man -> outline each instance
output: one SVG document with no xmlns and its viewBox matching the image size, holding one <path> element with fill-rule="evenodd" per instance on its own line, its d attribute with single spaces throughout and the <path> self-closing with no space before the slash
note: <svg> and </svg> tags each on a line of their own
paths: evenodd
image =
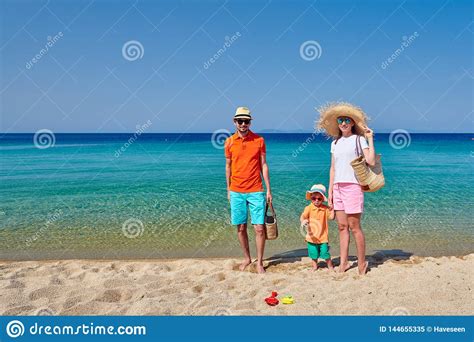
<svg viewBox="0 0 474 342">
<path fill-rule="evenodd" d="M 250 210 L 251 222 L 254 226 L 256 237 L 257 261 L 257 273 L 264 273 L 263 258 L 265 243 L 265 236 L 264 219 L 266 202 L 272 201 L 268 166 L 266 162 L 266 148 L 264 139 L 250 130 L 252 117 L 249 109 L 245 107 L 238 107 L 234 116 L 234 124 L 236 128 L 236 133 L 227 139 L 225 143 L 226 169 L 226 177 L 228 197 L 231 207 L 231 220 L 233 225 L 237 225 L 238 238 L 244 255 L 244 259 L 239 268 L 242 272 L 251 262 L 247 230 L 247 211 Z M 267 189 L 265 197 L 262 181 L 262 174 Z"/>
</svg>

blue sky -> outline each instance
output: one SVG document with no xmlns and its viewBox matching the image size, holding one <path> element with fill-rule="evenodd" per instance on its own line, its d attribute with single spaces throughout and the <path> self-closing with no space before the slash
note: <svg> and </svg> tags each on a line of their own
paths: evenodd
<svg viewBox="0 0 474 342">
<path fill-rule="evenodd" d="M 232 116 L 236 106 L 249 106 L 254 116 L 253 130 L 267 129 L 311 131 L 317 114 L 314 108 L 331 101 L 344 100 L 360 105 L 372 119 L 369 125 L 380 133 L 404 128 L 410 132 L 473 132 L 472 97 L 472 3 L 468 1 L 231 1 L 224 2 L 205 1 L 1 1 L 0 65 L 1 132 L 33 132 L 45 128 L 57 132 L 131 132 L 148 121 L 152 123 L 147 132 L 212 132 L 218 129 L 232 129 Z M 131 61 L 134 56 L 123 55 L 122 48 L 128 41 L 139 41 L 142 57 Z M 310 44 L 318 43 L 316 58 L 300 52 L 301 45 Z M 41 54 L 49 38 L 55 43 Z M 227 41 L 229 46 L 219 53 Z M 35 55 L 41 57 L 32 64 Z M 216 53 L 219 57 L 209 62 Z"/>
</svg>

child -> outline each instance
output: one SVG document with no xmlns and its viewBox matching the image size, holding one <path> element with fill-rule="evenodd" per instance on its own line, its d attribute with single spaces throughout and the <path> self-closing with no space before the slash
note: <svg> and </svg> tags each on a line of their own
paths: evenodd
<svg viewBox="0 0 474 342">
<path fill-rule="evenodd" d="M 300 217 L 301 225 L 307 228 L 307 234 L 305 239 L 307 243 L 309 257 L 312 259 L 312 265 L 313 271 L 317 270 L 318 266 L 317 262 L 319 258 L 325 259 L 327 265 L 330 270 L 335 270 L 329 253 L 328 238 L 328 219 L 333 220 L 334 218 L 334 211 L 322 203 L 327 202 L 325 185 L 317 184 L 312 186 L 310 190 L 306 192 L 306 199 L 311 201 L 312 203 L 306 206 Z"/>
</svg>

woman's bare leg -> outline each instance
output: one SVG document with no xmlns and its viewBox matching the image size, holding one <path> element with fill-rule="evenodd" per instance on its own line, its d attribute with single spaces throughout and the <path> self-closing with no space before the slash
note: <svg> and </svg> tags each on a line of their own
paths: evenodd
<svg viewBox="0 0 474 342">
<path fill-rule="evenodd" d="M 335 212 L 339 230 L 340 250 L 340 261 L 339 272 L 345 272 L 349 268 L 348 261 L 348 255 L 350 238 L 349 229 L 349 224 L 347 218 L 347 216 L 344 211 L 339 210 Z"/>
<path fill-rule="evenodd" d="M 367 270 L 367 266 L 365 256 L 365 237 L 361 227 L 360 218 L 361 220 L 361 214 L 348 214 L 347 219 L 349 226 L 350 230 L 351 230 L 356 242 L 358 261 L 359 274 L 365 274 Z"/>
</svg>

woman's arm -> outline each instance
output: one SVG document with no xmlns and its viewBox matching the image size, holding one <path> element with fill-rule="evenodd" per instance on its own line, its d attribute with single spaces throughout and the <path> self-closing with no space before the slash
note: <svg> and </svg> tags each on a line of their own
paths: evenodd
<svg viewBox="0 0 474 342">
<path fill-rule="evenodd" d="M 331 161 L 329 182 L 328 199 L 328 205 L 332 210 L 333 206 L 333 186 L 335 170 L 334 163 L 334 157 L 332 153 L 331 154 Z"/>
<path fill-rule="evenodd" d="M 375 150 L 373 138 L 373 130 L 372 130 L 366 126 L 365 127 L 365 137 L 367 138 L 368 144 L 368 148 L 363 149 L 363 151 L 364 157 L 368 165 L 373 166 L 375 165 Z"/>
<path fill-rule="evenodd" d="M 335 212 L 332 208 L 329 212 L 328 219 L 330 220 L 334 220 L 335 218 Z"/>
</svg>

